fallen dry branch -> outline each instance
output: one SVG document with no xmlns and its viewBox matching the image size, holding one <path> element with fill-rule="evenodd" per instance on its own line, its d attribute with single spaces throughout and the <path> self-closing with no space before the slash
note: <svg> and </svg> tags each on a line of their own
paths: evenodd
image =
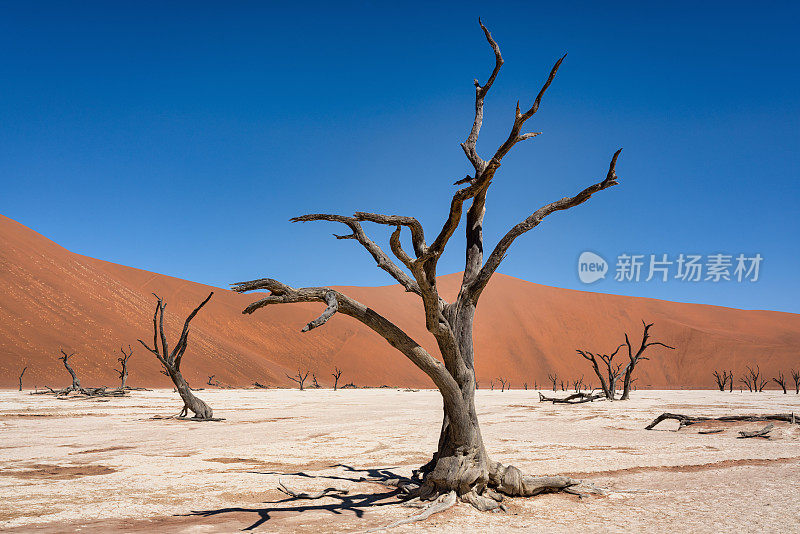
<svg viewBox="0 0 800 534">
<path fill-rule="evenodd" d="M 586 393 L 578 392 L 580 393 L 575 393 L 563 398 L 551 397 L 547 397 L 541 393 L 539 393 L 540 402 L 551 402 L 554 404 L 576 404 L 580 403 L 593 402 L 596 400 L 605 400 L 606 398 L 605 394 L 601 393 Z"/>
<path fill-rule="evenodd" d="M 651 430 L 662 421 L 667 420 L 677 420 L 679 423 L 679 429 L 693 424 L 710 421 L 736 422 L 779 421 L 794 424 L 800 424 L 793 413 L 787 414 L 742 415 L 734 415 L 718 417 L 686 416 L 688 415 L 668 413 L 663 413 L 651 422 L 645 429 Z"/>
<path fill-rule="evenodd" d="M 750 431 L 739 431 L 739 434 L 738 438 L 750 438 L 759 437 L 767 439 L 770 439 L 768 435 L 770 431 L 774 428 L 774 424 L 770 423 L 760 430 Z"/>
</svg>

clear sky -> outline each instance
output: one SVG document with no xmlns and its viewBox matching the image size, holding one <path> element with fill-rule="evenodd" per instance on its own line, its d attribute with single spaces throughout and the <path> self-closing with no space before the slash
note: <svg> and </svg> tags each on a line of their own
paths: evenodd
<svg viewBox="0 0 800 534">
<path fill-rule="evenodd" d="M 475 77 L 486 80 L 494 61 L 476 20 L 480 15 L 498 41 L 506 62 L 486 102 L 486 116 L 478 150 L 487 158 L 509 132 L 516 99 L 529 106 L 556 58 L 569 54 L 529 128 L 544 134 L 517 146 L 505 160 L 490 189 L 485 226 L 487 246 L 543 204 L 576 192 L 604 176 L 612 152 L 624 146 L 617 170 L 622 182 L 575 209 L 555 214 L 516 243 L 500 272 L 552 286 L 745 308 L 799 312 L 800 144 L 800 4 L 795 2 L 507 3 L 500 7 L 474 2 L 167 3 L 139 2 L 2 2 L 0 39 L 0 211 L 77 253 L 222 287 L 236 281 L 269 276 L 293 285 L 384 285 L 393 282 L 355 242 L 333 240 L 343 229 L 327 223 L 289 224 L 289 217 L 305 213 L 371 211 L 418 216 L 431 236 L 438 231 L 455 187 L 450 184 L 471 170 L 459 146 L 472 122 Z M 650 253 L 674 261 L 680 253 L 701 255 L 762 256 L 758 281 L 677 281 L 674 263 L 667 282 L 645 281 Z M 588 286 L 578 279 L 577 260 L 582 251 L 593 251 L 609 261 L 609 276 Z M 614 266 L 622 253 L 645 255 L 641 281 L 615 281 Z M 461 229 L 439 266 L 441 275 L 463 269 Z M 383 245 L 389 237 L 386 229 L 369 228 Z"/>
</svg>

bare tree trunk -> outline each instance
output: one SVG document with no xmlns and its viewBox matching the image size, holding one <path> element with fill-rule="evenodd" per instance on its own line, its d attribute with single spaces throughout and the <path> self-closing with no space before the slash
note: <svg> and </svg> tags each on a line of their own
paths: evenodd
<svg viewBox="0 0 800 534">
<path fill-rule="evenodd" d="M 59 359 L 63 362 L 64 366 L 71 376 L 72 380 L 72 383 L 68 390 L 81 391 L 82 389 L 78 378 L 75 372 L 67 361 L 74 355 L 74 353 L 68 354 L 62 349 L 60 349 L 62 355 Z"/>
<path fill-rule="evenodd" d="M 131 357 L 133 352 L 129 344 L 129 350 L 126 354 L 123 347 L 120 349 L 123 355 L 122 357 L 118 358 L 118 361 L 121 365 L 121 369 L 117 371 L 120 377 L 121 381 L 120 390 L 124 390 L 126 387 L 126 383 L 128 375 L 127 361 Z"/>
<path fill-rule="evenodd" d="M 791 373 L 792 377 L 795 384 L 795 386 L 796 394 L 800 394 L 800 371 L 797 371 L 793 369 L 792 368 Z"/>
<path fill-rule="evenodd" d="M 169 349 L 163 325 L 165 304 L 161 298 L 156 295 L 157 301 L 153 322 L 154 333 L 153 348 L 149 347 L 145 342 L 139 339 L 140 343 L 158 358 L 164 368 L 165 372 L 171 379 L 184 404 L 178 417 L 187 417 L 189 411 L 194 412 L 194 419 L 203 420 L 213 420 L 213 411 L 207 404 L 194 395 L 189 385 L 183 377 L 180 368 L 183 356 L 187 347 L 190 322 L 204 305 L 212 298 L 214 292 L 211 292 L 208 297 L 195 308 L 185 321 L 183 329 L 178 341 L 171 352 Z"/>
<path fill-rule="evenodd" d="M 25 366 L 19 376 L 19 390 L 20 392 L 23 391 L 23 376 L 25 373 L 28 367 L 26 366 Z"/>
</svg>

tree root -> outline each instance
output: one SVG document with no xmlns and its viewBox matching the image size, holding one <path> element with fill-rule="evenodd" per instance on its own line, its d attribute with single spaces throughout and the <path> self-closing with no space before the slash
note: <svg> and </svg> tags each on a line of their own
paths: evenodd
<svg viewBox="0 0 800 534">
<path fill-rule="evenodd" d="M 364 534 L 374 532 L 391 529 L 403 525 L 425 520 L 432 515 L 442 512 L 452 507 L 458 501 L 455 491 L 450 492 L 440 496 L 432 503 L 427 506 L 419 513 L 414 515 L 394 522 L 388 525 L 371 529 L 364 531 Z"/>
<path fill-rule="evenodd" d="M 656 425 L 665 420 L 677 420 L 679 424 L 678 430 L 686 426 L 702 422 L 711 421 L 734 422 L 740 421 L 747 422 L 772 421 L 777 421 L 786 422 L 792 424 L 800 424 L 800 419 L 796 418 L 794 413 L 788 414 L 741 415 L 735 415 L 716 417 L 690 416 L 665 412 L 652 421 L 645 429 L 652 430 Z"/>
</svg>

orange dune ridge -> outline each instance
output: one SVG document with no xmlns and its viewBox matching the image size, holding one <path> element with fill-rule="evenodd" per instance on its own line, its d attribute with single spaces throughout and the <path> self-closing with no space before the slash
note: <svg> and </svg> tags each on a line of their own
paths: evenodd
<svg viewBox="0 0 800 534">
<path fill-rule="evenodd" d="M 304 334 L 299 330 L 322 311 L 324 305 L 302 304 L 267 307 L 249 316 L 241 315 L 242 308 L 258 298 L 74 254 L 15 221 L 0 215 L 0 387 L 16 387 L 19 373 L 25 365 L 24 387 L 65 387 L 71 380 L 58 358 L 60 348 L 77 354 L 70 361 L 84 386 L 116 386 L 120 345 L 132 345 L 128 384 L 133 386 L 172 387 L 168 378 L 160 374 L 158 361 L 137 342 L 137 337 L 152 343 L 153 291 L 167 300 L 166 327 L 173 343 L 186 316 L 212 289 L 216 295 L 194 320 L 183 366 L 184 376 L 197 388 L 211 376 L 225 386 L 247 387 L 255 381 L 272 386 L 295 386 L 284 375 L 296 373 L 298 367 L 312 371 L 321 385 L 331 386 L 334 365 L 343 370 L 339 385 L 352 382 L 359 386 L 434 387 L 426 376 L 376 334 L 351 318 L 337 314 L 323 327 Z M 714 387 L 712 370 L 733 369 L 737 390 L 746 365 L 758 364 L 767 379 L 800 366 L 800 314 L 745 310 L 594 293 L 549 287 L 497 274 L 484 292 L 477 313 L 475 329 L 476 373 L 481 389 L 502 376 L 515 388 L 546 384 L 549 372 L 569 381 L 584 376 L 584 381 L 597 386 L 588 363 L 575 353 L 575 348 L 608 352 L 624 341 L 626 330 L 637 343 L 641 337 L 641 319 L 653 322 L 652 337 L 678 348 L 674 351 L 653 347 L 637 369 L 638 388 L 669 389 Z M 386 316 L 435 354 L 435 343 L 424 327 L 424 318 L 418 296 L 404 292 L 400 286 L 337 288 Z M 440 290 L 445 298 L 455 296 L 460 282 L 459 273 L 440 277 Z"/>
</svg>

